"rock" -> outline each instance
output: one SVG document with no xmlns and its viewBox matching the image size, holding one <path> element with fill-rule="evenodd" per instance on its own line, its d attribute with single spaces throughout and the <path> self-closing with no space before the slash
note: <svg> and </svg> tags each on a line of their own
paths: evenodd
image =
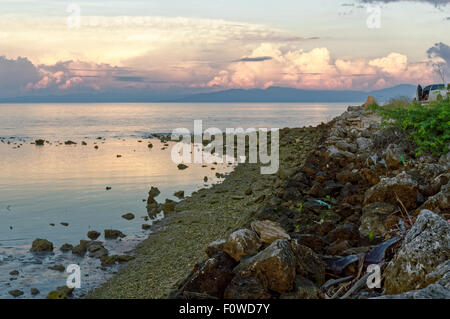
<svg viewBox="0 0 450 319">
<path fill-rule="evenodd" d="M 450 182 L 446 183 L 448 184 L 442 186 L 440 192 L 435 195 L 430 197 L 420 206 L 420 210 L 425 209 L 431 210 L 441 215 L 450 215 Z"/>
<path fill-rule="evenodd" d="M 81 144 L 84 146 L 86 146 L 88 144 L 84 141 L 83 140 Z"/>
<path fill-rule="evenodd" d="M 17 290 L 12 290 L 7 292 L 12 296 L 16 298 L 23 295 L 24 293 L 23 291 L 16 289 Z"/>
<path fill-rule="evenodd" d="M 398 294 L 411 290 L 424 288 L 426 283 L 426 276 L 431 273 L 441 264 L 450 259 L 450 227 L 449 223 L 434 213 L 428 210 L 422 210 L 413 226 L 407 234 L 400 249 L 394 258 L 388 265 L 385 271 L 385 286 L 386 294 Z"/>
<path fill-rule="evenodd" d="M 31 288 L 30 291 L 31 295 L 35 296 L 36 295 L 40 294 L 40 291 L 36 288 Z"/>
<path fill-rule="evenodd" d="M 73 288 L 69 288 L 66 286 L 63 286 L 59 287 L 55 290 L 52 291 L 47 295 L 47 299 L 68 299 L 72 294 L 74 289 Z"/>
<path fill-rule="evenodd" d="M 118 260 L 118 256 L 116 255 L 114 255 L 108 256 L 107 255 L 105 256 L 100 257 L 101 265 L 104 267 L 111 266 L 115 264 Z"/>
<path fill-rule="evenodd" d="M 188 168 L 188 166 L 184 164 L 178 164 L 177 167 L 179 170 L 183 170 L 187 168 Z"/>
<path fill-rule="evenodd" d="M 344 140 L 340 140 L 336 142 L 335 145 L 337 148 L 343 151 L 346 151 L 354 153 L 358 150 L 354 144 L 350 144 L 344 141 Z"/>
<path fill-rule="evenodd" d="M 122 215 L 122 219 L 123 218 L 127 220 L 133 220 L 135 217 L 135 215 L 131 213 L 127 213 L 127 214 Z"/>
<path fill-rule="evenodd" d="M 373 144 L 372 140 L 368 138 L 362 137 L 360 137 L 356 139 L 356 143 L 358 144 L 358 148 L 360 152 L 364 152 L 372 148 Z"/>
<path fill-rule="evenodd" d="M 263 283 L 258 279 L 248 274 L 243 275 L 237 274 L 232 280 L 225 290 L 224 293 L 224 299 L 267 299 L 271 298 L 271 294 L 267 292 L 267 283 Z"/>
<path fill-rule="evenodd" d="M 282 294 L 292 290 L 295 277 L 296 261 L 291 247 L 289 241 L 280 239 L 275 241 L 265 249 L 254 256 L 244 259 L 234 270 L 235 273 L 245 274 L 247 271 L 257 276 L 263 276 L 267 282 L 268 289 Z"/>
<path fill-rule="evenodd" d="M 291 241 L 291 247 L 294 254 L 295 259 L 295 263 L 296 273 L 313 281 L 320 286 L 325 282 L 325 269 L 326 265 L 312 249 L 301 244 L 298 240 L 295 239 Z"/>
<path fill-rule="evenodd" d="M 73 246 L 70 244 L 66 244 L 68 243 L 64 244 L 60 247 L 61 252 L 62 251 L 63 252 L 67 252 L 72 250 Z"/>
<path fill-rule="evenodd" d="M 450 288 L 439 284 L 432 284 L 423 289 L 410 291 L 401 294 L 391 295 L 385 295 L 373 299 L 450 299 Z"/>
<path fill-rule="evenodd" d="M 34 240 L 32 244 L 32 246 L 30 250 L 33 252 L 49 252 L 53 251 L 53 244 L 49 241 L 45 239 L 41 239 L 37 238 L 39 239 Z"/>
<path fill-rule="evenodd" d="M 214 256 L 201 263 L 197 264 L 194 269 L 187 282 L 182 289 L 181 295 L 184 292 L 192 292 L 199 293 L 218 298 L 223 298 L 224 292 L 231 281 L 233 277 L 233 268 L 236 264 L 236 262 L 224 252 L 219 252 Z"/>
<path fill-rule="evenodd" d="M 65 222 L 61 222 L 60 224 L 65 227 L 68 227 L 69 225 L 69 223 Z"/>
<path fill-rule="evenodd" d="M 176 203 L 173 201 L 167 198 L 162 208 L 165 214 L 170 213 L 175 211 L 175 207 Z"/>
<path fill-rule="evenodd" d="M 352 223 L 347 223 L 342 225 L 338 225 L 335 229 L 328 233 L 329 234 L 325 237 L 329 243 L 333 243 L 337 241 L 338 240 L 340 241 L 347 240 L 350 242 L 355 242 L 359 241 L 360 237 L 359 231 L 356 225 Z"/>
<path fill-rule="evenodd" d="M 87 237 L 92 240 L 96 240 L 99 236 L 100 238 L 101 233 L 97 231 L 90 231 L 87 233 Z"/>
<path fill-rule="evenodd" d="M 45 144 L 45 140 L 41 139 L 37 139 L 39 140 L 35 140 L 35 145 L 39 146 L 43 146 Z"/>
<path fill-rule="evenodd" d="M 14 270 L 9 273 L 11 276 L 18 276 L 19 275 L 19 271 L 18 270 Z"/>
<path fill-rule="evenodd" d="M 103 246 L 100 242 L 97 242 L 93 243 L 89 243 L 88 248 L 89 253 L 89 257 L 94 258 L 100 258 L 108 255 L 108 250 L 105 248 Z"/>
<path fill-rule="evenodd" d="M 299 243 L 310 248 L 315 252 L 317 253 L 321 253 L 325 244 L 322 238 L 319 236 L 312 234 L 294 234 L 291 236 L 298 240 Z"/>
<path fill-rule="evenodd" d="M 120 255 L 118 256 L 117 257 L 117 261 L 120 263 L 126 263 L 136 258 L 134 256 L 126 255 Z"/>
<path fill-rule="evenodd" d="M 296 276 L 295 281 L 295 287 L 294 292 L 287 294 L 282 295 L 281 294 L 280 299 L 319 299 L 319 295 L 320 291 L 318 287 L 311 281 L 308 279 L 301 276 Z"/>
<path fill-rule="evenodd" d="M 58 272 L 63 272 L 65 271 L 65 267 L 62 265 L 56 265 L 48 267 L 48 269 L 53 270 L 60 271 Z"/>
<path fill-rule="evenodd" d="M 384 153 L 385 161 L 388 168 L 394 170 L 400 168 L 401 165 L 403 165 L 402 160 L 403 151 L 397 146 L 394 144 L 390 144 Z"/>
<path fill-rule="evenodd" d="M 387 233 L 389 227 L 388 226 L 387 221 L 391 214 L 394 213 L 397 207 L 391 204 L 386 203 L 382 202 L 374 202 L 364 207 L 362 211 L 361 222 L 359 229 L 360 232 L 366 234 L 366 235 L 371 234 L 374 236 L 385 236 Z"/>
<path fill-rule="evenodd" d="M 367 190 L 364 196 L 364 206 L 374 202 L 384 202 L 392 204 L 398 204 L 395 194 L 396 194 L 408 210 L 415 209 L 417 205 L 418 185 L 405 171 L 392 178 L 386 177 L 381 179 L 379 183 Z"/>
<path fill-rule="evenodd" d="M 185 197 L 185 195 L 184 191 L 178 191 L 174 193 L 174 196 L 180 199 L 181 199 Z"/>
<path fill-rule="evenodd" d="M 151 229 L 151 225 L 147 224 L 142 224 L 142 228 L 143 230 L 147 230 Z"/>
<path fill-rule="evenodd" d="M 224 250 L 224 247 L 226 243 L 226 240 L 224 239 L 220 239 L 210 243 L 205 250 L 205 251 L 208 256 L 208 257 L 212 257 L 218 253 Z"/>
<path fill-rule="evenodd" d="M 234 259 L 237 261 L 241 260 L 245 256 L 253 254 L 257 252 L 261 246 L 261 242 L 259 238 L 255 232 L 247 229 L 242 229 L 234 232 L 228 237 L 227 241 L 224 246 L 224 251 Z"/>
<path fill-rule="evenodd" d="M 153 148 L 153 144 L 152 143 L 148 143 L 147 147 L 149 148 Z"/>
<path fill-rule="evenodd" d="M 120 237 L 121 238 L 125 237 L 125 236 L 121 231 L 117 230 L 108 229 L 104 231 L 104 235 L 105 239 L 116 239 Z"/>
<path fill-rule="evenodd" d="M 160 191 L 157 187 L 153 187 L 152 185 L 150 192 L 149 190 L 149 198 L 154 198 L 158 196 L 161 192 Z"/>
<path fill-rule="evenodd" d="M 343 252 L 351 248 L 351 245 L 349 241 L 347 240 L 339 241 L 341 240 L 337 240 L 329 246 L 327 247 L 326 252 L 327 255 L 342 255 Z"/>
<path fill-rule="evenodd" d="M 72 254 L 79 255 L 77 256 L 83 257 L 87 251 L 87 249 L 88 241 L 84 240 L 80 240 L 80 244 L 72 248 Z"/>
<path fill-rule="evenodd" d="M 252 230 L 256 232 L 259 236 L 262 242 L 270 244 L 278 239 L 284 239 L 289 240 L 290 236 L 286 232 L 280 225 L 281 224 L 268 220 L 262 221 L 255 221 L 251 223 Z"/>
<path fill-rule="evenodd" d="M 66 141 L 63 143 L 66 145 L 73 145 L 77 144 L 77 143 L 70 140 Z"/>
</svg>

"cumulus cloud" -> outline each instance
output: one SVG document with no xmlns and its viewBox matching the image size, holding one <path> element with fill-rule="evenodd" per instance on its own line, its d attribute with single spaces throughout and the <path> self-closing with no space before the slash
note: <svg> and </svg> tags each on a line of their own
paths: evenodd
<svg viewBox="0 0 450 319">
<path fill-rule="evenodd" d="M 432 81 L 433 73 L 429 66 L 429 62 L 415 63 L 409 63 L 407 56 L 399 53 L 393 52 L 384 57 L 368 60 L 361 58 L 343 58 L 333 59 L 330 51 L 326 48 L 316 48 L 306 52 L 302 49 L 283 51 L 280 46 L 270 44 L 262 44 L 252 52 L 252 56 L 258 56 L 262 53 L 273 58 L 256 64 L 245 61 L 230 64 L 227 68 L 220 71 L 207 85 L 213 87 L 251 88 L 255 87 L 264 88 L 274 85 L 300 88 L 351 89 L 370 89 L 405 83 L 427 82 Z"/>
<path fill-rule="evenodd" d="M 15 96 L 19 94 L 24 91 L 29 83 L 41 80 L 41 76 L 37 68 L 26 58 L 8 59 L 4 56 L 0 56 L 0 94 L 4 96 Z"/>
</svg>

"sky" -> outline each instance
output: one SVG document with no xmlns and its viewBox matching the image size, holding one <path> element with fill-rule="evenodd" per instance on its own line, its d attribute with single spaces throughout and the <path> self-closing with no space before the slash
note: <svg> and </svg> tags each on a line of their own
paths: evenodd
<svg viewBox="0 0 450 319">
<path fill-rule="evenodd" d="M 76 1 L 54 0 L 0 0 L 0 97 L 93 93 L 185 90 L 187 92 L 199 92 L 238 88 L 246 89 L 279 86 L 305 89 L 374 90 L 405 83 L 411 84 L 441 82 L 437 69 L 444 70 L 450 80 L 450 0 L 375 1 L 369 0 L 320 0 L 310 1 L 288 0 L 116 0 Z"/>
</svg>

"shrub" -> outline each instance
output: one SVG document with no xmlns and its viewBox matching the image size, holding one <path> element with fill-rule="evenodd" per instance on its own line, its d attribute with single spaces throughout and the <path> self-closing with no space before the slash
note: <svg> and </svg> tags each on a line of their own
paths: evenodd
<svg viewBox="0 0 450 319">
<path fill-rule="evenodd" d="M 407 105 L 404 100 L 398 100 L 392 101 L 386 106 L 380 107 L 376 105 L 373 109 L 382 115 L 384 125 L 392 125 L 400 127 L 404 130 L 408 131 L 411 137 L 418 146 L 417 155 L 421 154 L 426 151 L 428 151 L 436 155 L 445 154 L 449 151 L 450 137 L 450 99 L 446 98 L 427 105 L 422 105 L 418 103 L 410 103 Z"/>
</svg>

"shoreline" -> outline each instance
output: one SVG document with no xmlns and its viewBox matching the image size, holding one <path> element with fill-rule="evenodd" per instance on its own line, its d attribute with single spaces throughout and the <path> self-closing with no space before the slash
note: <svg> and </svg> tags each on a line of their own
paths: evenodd
<svg viewBox="0 0 450 319">
<path fill-rule="evenodd" d="M 278 176 L 289 173 L 296 167 L 301 166 L 308 155 L 318 144 L 324 135 L 326 125 L 320 125 L 316 127 L 296 128 L 287 128 L 280 130 L 280 168 L 277 174 L 271 175 L 261 175 L 258 164 L 241 163 L 229 174 L 225 178 L 223 182 L 207 189 L 202 189 L 176 204 L 176 213 L 170 213 L 162 220 L 154 225 L 151 234 L 133 251 L 135 258 L 122 268 L 108 281 L 88 294 L 87 298 L 168 298 L 172 292 L 189 274 L 193 266 L 206 256 L 204 250 L 209 243 L 219 237 L 223 237 L 244 226 L 248 226 L 253 217 L 270 199 Z"/>
</svg>

